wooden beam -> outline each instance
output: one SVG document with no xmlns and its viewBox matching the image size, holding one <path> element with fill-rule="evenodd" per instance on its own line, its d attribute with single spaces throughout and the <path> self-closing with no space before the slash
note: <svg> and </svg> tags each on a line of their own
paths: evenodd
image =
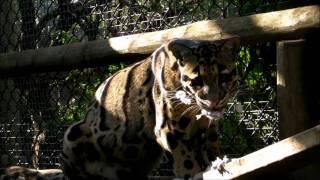
<svg viewBox="0 0 320 180">
<path fill-rule="evenodd" d="M 89 66 L 93 63 L 109 63 L 121 60 L 136 60 L 144 57 L 153 51 L 163 43 L 174 38 L 200 39 L 213 40 L 227 39 L 236 36 L 241 37 L 243 43 L 248 43 L 266 41 L 275 41 L 284 39 L 297 38 L 301 37 L 312 29 L 320 27 L 320 5 L 309 6 L 286 10 L 260 14 L 243 17 L 237 17 L 220 20 L 214 20 L 202 21 L 179 27 L 161 31 L 138 34 L 88 42 L 70 44 L 57 47 L 46 48 L 35 50 L 27 50 L 19 53 L 15 52 L 0 55 L 0 75 L 6 75 L 9 73 L 17 73 L 27 71 L 45 71 L 59 69 L 66 69 Z"/>
<path fill-rule="evenodd" d="M 303 167 L 310 163 L 315 162 L 319 162 L 320 158 L 319 154 L 320 152 L 320 125 L 319 125 L 312 128 L 290 137 L 279 142 L 269 146 L 247 155 L 238 159 L 233 160 L 225 165 L 225 169 L 230 173 L 227 173 L 223 176 L 217 177 L 218 172 L 213 170 L 203 173 L 203 180 L 207 180 L 216 178 L 223 179 L 235 179 L 239 180 L 256 179 L 269 179 L 276 175 L 296 169 Z"/>
<path fill-rule="evenodd" d="M 29 180 L 36 179 L 62 179 L 63 175 L 63 173 L 61 169 L 51 169 L 39 170 L 27 168 L 19 166 L 10 166 L 12 167 L 4 168 L 0 168 L 0 179 L 25 179 Z"/>
<path fill-rule="evenodd" d="M 303 79 L 303 74 L 305 70 L 301 67 L 306 67 L 306 64 L 303 64 L 305 59 L 304 54 L 305 56 L 305 48 L 306 40 L 301 39 L 299 40 L 291 40 L 281 41 L 277 43 L 277 87 L 279 111 L 279 129 L 280 139 L 286 138 L 311 127 L 312 127 L 311 120 L 310 122 L 311 117 L 308 111 L 307 100 L 307 95 L 305 87 L 306 83 Z"/>
</svg>

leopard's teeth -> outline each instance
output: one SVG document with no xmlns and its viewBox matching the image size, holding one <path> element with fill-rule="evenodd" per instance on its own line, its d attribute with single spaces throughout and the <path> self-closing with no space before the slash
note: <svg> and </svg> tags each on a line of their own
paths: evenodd
<svg viewBox="0 0 320 180">
<path fill-rule="evenodd" d="M 199 120 L 203 115 L 204 114 L 200 114 L 196 115 L 196 120 Z"/>
<path fill-rule="evenodd" d="M 219 119 L 223 116 L 223 112 L 217 111 L 213 111 L 201 110 L 201 113 L 197 115 L 196 114 L 196 119 L 198 120 L 203 116 L 204 116 L 211 120 L 215 120 Z"/>
</svg>

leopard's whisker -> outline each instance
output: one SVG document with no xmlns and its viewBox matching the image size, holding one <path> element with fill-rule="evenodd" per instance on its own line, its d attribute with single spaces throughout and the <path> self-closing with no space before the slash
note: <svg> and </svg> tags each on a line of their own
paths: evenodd
<svg viewBox="0 0 320 180">
<path fill-rule="evenodd" d="M 172 104 L 182 103 L 178 100 L 172 100 L 170 101 L 166 101 L 165 104 L 171 103 Z"/>
<path fill-rule="evenodd" d="M 192 116 L 196 116 L 201 109 L 197 106 L 195 106 L 195 107 L 191 114 Z"/>
<path fill-rule="evenodd" d="M 184 104 L 181 103 L 176 103 L 178 104 L 174 105 L 174 108 L 179 108 L 177 107 Z"/>
<path fill-rule="evenodd" d="M 195 108 L 197 107 L 195 106 L 191 106 L 187 108 L 181 115 L 181 118 L 183 116 Z"/>
</svg>

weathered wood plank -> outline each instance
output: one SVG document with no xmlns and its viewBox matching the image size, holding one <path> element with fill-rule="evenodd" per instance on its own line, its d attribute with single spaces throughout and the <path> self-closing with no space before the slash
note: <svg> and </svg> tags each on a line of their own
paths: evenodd
<svg viewBox="0 0 320 180">
<path fill-rule="evenodd" d="M 63 175 L 63 173 L 61 169 L 51 169 L 39 170 L 27 168 L 19 166 L 10 166 L 12 167 L 4 168 L 0 168 L 0 179 L 25 179 L 29 180 L 44 179 L 62 179 Z"/>
<path fill-rule="evenodd" d="M 279 142 L 242 157 L 231 162 L 225 165 L 225 169 L 230 173 L 218 178 L 243 180 L 252 179 L 267 179 L 281 173 L 285 172 L 302 167 L 309 163 L 315 162 L 319 162 L 320 158 L 319 154 L 320 152 L 320 125 L 319 125 L 312 128 L 290 137 Z M 210 174 L 217 174 L 216 171 L 208 172 L 204 173 L 204 180 L 212 179 L 217 177 L 210 176 Z"/>
<path fill-rule="evenodd" d="M 281 41 L 277 43 L 277 87 L 279 111 L 279 120 L 280 118 L 279 127 L 280 139 L 286 138 L 311 127 L 310 122 L 305 120 L 311 120 L 310 112 L 308 112 L 307 99 L 308 94 L 306 92 L 305 86 L 303 86 L 307 83 L 303 81 L 304 69 L 302 68 L 307 66 L 303 64 L 304 60 L 304 50 L 306 49 L 305 45 L 306 43 L 304 39 L 298 40 L 291 40 Z"/>
<path fill-rule="evenodd" d="M 241 37 L 243 43 L 267 41 L 273 41 L 301 37 L 310 30 L 316 28 L 320 27 L 320 5 L 309 6 L 286 10 L 260 14 L 243 17 L 238 17 L 221 20 L 215 20 L 202 21 L 179 27 L 155 32 L 145 33 L 94 41 L 81 43 L 76 43 L 55 47 L 33 50 L 24 51 L 20 53 L 15 52 L 0 55 L 0 75 L 4 75 L 26 71 L 44 71 L 89 66 L 93 63 L 110 62 L 128 60 L 135 60 L 141 58 L 150 53 L 162 44 L 162 43 L 174 38 L 202 39 L 213 40 L 226 39 L 236 36 Z"/>
</svg>

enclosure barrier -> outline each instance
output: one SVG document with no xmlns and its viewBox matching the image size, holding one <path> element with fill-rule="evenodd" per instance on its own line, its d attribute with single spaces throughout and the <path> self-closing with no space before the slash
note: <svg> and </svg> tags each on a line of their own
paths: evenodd
<svg viewBox="0 0 320 180">
<path fill-rule="evenodd" d="M 100 40 L 59 46 L 35 50 L 27 50 L 19 53 L 15 52 L 4 54 L 0 54 L 0 76 L 16 73 L 46 71 L 61 70 L 61 68 L 69 69 L 79 67 L 88 67 L 92 63 L 98 64 L 102 62 L 126 61 L 130 56 L 130 60 L 137 60 L 149 54 L 163 43 L 174 38 L 202 39 L 211 40 L 227 39 L 236 36 L 241 38 L 241 43 L 249 43 L 301 38 L 312 29 L 320 27 L 320 7 L 316 5 L 292 9 L 254 15 L 243 17 L 237 17 L 220 20 L 212 20 L 202 21 L 179 27 L 155 32 L 145 33 L 112 38 L 105 40 Z"/>
<path fill-rule="evenodd" d="M 226 172 L 223 176 L 215 170 L 209 171 L 203 174 L 203 180 L 222 179 L 234 179 L 238 180 L 259 179 L 271 179 L 282 173 L 280 172 L 289 172 L 296 169 L 301 168 L 305 166 L 309 163 L 315 163 L 320 161 L 319 152 L 320 154 L 320 125 L 312 128 L 295 135 L 287 138 L 279 142 L 237 159 L 234 159 L 230 162 L 225 165 Z"/>
<path fill-rule="evenodd" d="M 0 54 L 0 76 L 6 76 L 17 72 L 24 73 L 50 71 L 63 68 L 68 69 L 79 67 L 90 66 L 91 61 L 98 63 L 107 61 L 109 62 L 126 60 L 129 55 L 131 59 L 139 59 L 146 56 L 162 43 L 173 38 L 203 39 L 212 40 L 227 39 L 235 36 L 240 37 L 243 44 L 249 43 L 303 38 L 313 32 L 319 32 L 320 24 L 320 6 L 316 5 L 298 8 L 243 17 L 232 18 L 223 20 L 198 22 L 188 25 L 167 30 L 155 32 L 132 35 L 82 43 L 76 43 L 62 46 L 36 50 L 29 50 L 17 53 Z M 275 167 L 283 166 L 282 162 L 292 162 L 309 156 L 319 152 L 319 126 L 307 131 L 243 157 L 236 161 L 226 165 L 227 168 L 232 168 L 234 176 L 231 178 L 252 177 L 265 171 L 268 166 Z M 269 159 L 269 157 L 275 155 L 270 153 L 278 150 L 283 153 L 273 159 Z M 260 164 L 255 164 L 258 156 L 265 159 Z M 274 171 L 281 171 L 284 169 L 270 168 Z M 280 60 L 284 63 L 290 63 L 285 59 Z M 282 53 L 286 54 L 286 49 L 282 49 Z M 291 75 L 287 75 L 283 78 L 289 78 Z M 294 98 L 296 94 L 289 96 Z M 300 106 L 296 104 L 293 106 Z"/>
</svg>

